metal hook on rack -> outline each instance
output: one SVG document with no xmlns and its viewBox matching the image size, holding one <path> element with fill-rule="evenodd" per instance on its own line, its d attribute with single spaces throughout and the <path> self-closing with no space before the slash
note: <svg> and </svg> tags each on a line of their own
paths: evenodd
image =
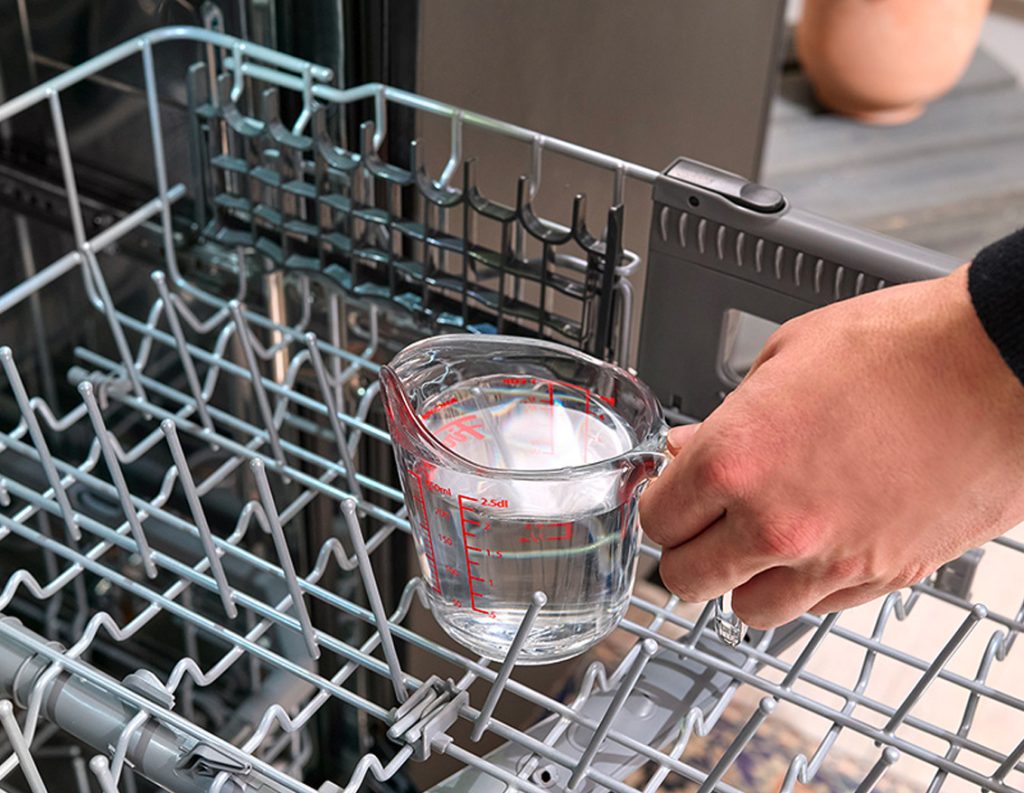
<svg viewBox="0 0 1024 793">
<path fill-rule="evenodd" d="M 232 60 L 233 80 L 230 92 L 230 99 L 232 103 L 237 103 L 243 93 L 244 79 L 242 67 L 243 65 L 243 52 L 245 48 L 245 43 L 241 41 L 236 41 L 232 47 Z"/>
<path fill-rule="evenodd" d="M 614 170 L 613 174 L 612 207 L 623 204 L 624 198 L 624 190 L 626 175 L 625 165 L 621 162 Z"/>
<path fill-rule="evenodd" d="M 302 71 L 302 89 L 303 107 L 292 128 L 292 134 L 298 136 L 303 133 L 312 117 L 314 110 L 313 81 L 312 65 L 308 63 Z"/>
<path fill-rule="evenodd" d="M 528 177 L 528 183 L 529 199 L 532 201 L 536 196 L 541 183 L 542 173 L 542 159 L 545 137 L 539 134 L 535 134 L 532 139 L 531 144 L 531 148 L 530 171 Z"/>
<path fill-rule="evenodd" d="M 374 95 L 374 118 L 372 140 L 373 153 L 377 153 L 380 149 L 386 137 L 387 131 L 387 105 L 386 86 L 381 85 Z"/>
<path fill-rule="evenodd" d="M 462 164 L 463 128 L 464 111 L 459 109 L 451 116 L 450 145 L 450 156 L 437 182 L 438 187 L 443 188 L 447 186 L 452 177 Z"/>
</svg>

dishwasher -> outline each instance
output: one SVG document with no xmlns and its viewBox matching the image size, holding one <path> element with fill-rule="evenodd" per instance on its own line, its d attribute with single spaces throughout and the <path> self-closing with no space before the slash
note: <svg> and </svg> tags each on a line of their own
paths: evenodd
<svg viewBox="0 0 1024 793">
<path fill-rule="evenodd" d="M 685 158 L 657 171 L 380 83 L 336 88 L 331 69 L 219 31 L 215 20 L 207 27 L 162 27 L 135 37 L 0 104 L 0 148 L 24 118 L 43 119 L 53 146 L 17 154 L 31 174 L 53 173 L 61 190 L 48 192 L 28 182 L 3 181 L 5 261 L 0 308 L 3 422 L 0 431 L 0 789 L 26 791 L 318 792 L 370 790 L 496 791 L 981 790 L 1007 792 L 1024 788 L 1024 673 L 1011 651 L 1024 622 L 1020 572 L 1024 543 L 1012 533 L 966 554 L 912 587 L 841 615 L 806 616 L 728 647 L 713 630 L 714 605 L 683 604 L 657 584 L 657 547 L 641 546 L 641 572 L 626 616 L 611 637 L 581 659 L 538 670 L 472 656 L 432 630 L 409 545 L 410 520 L 397 481 L 376 378 L 382 364 L 408 342 L 440 332 L 503 333 L 553 339 L 638 371 L 676 424 L 702 418 L 739 382 L 769 329 L 802 311 L 895 283 L 941 275 L 956 264 L 942 255 L 802 212 L 777 191 Z M 107 136 L 146 144 L 133 206 L 109 213 L 81 191 L 75 122 L 65 111 L 66 96 L 125 79 L 138 73 L 142 125 L 107 124 Z M 521 157 L 522 175 L 503 202 L 482 186 L 487 162 L 470 157 L 473 137 L 499 138 Z M 541 177 L 553 157 L 568 162 L 606 189 L 556 204 Z M 396 111 L 429 117 L 441 139 L 389 147 L 388 122 Z M 171 124 L 161 77 L 184 69 L 183 122 Z M 650 229 L 647 250 L 627 248 L 626 223 Z M 60 219 L 65 231 L 40 233 L 31 214 Z"/>
</svg>

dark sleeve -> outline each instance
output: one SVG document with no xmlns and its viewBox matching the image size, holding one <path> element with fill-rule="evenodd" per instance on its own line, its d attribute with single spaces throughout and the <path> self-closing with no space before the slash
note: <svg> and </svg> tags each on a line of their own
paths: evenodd
<svg viewBox="0 0 1024 793">
<path fill-rule="evenodd" d="M 1016 376 L 1024 383 L 1024 228 L 988 246 L 977 254 L 968 270 L 968 287 L 973 305 L 983 326 Z"/>
</svg>

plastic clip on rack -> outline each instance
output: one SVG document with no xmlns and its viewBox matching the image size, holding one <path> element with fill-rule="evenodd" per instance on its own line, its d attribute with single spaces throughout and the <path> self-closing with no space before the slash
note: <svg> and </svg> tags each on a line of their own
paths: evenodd
<svg viewBox="0 0 1024 793">
<path fill-rule="evenodd" d="M 5 789 L 131 791 L 149 783 L 171 791 L 346 791 L 431 770 L 443 755 L 460 768 L 433 789 L 457 791 L 651 791 L 687 784 L 702 791 L 775 787 L 787 791 L 818 781 L 848 789 L 981 789 L 1009 793 L 1024 781 L 1024 699 L 1010 660 L 1024 617 L 1016 576 L 973 576 L 990 609 L 969 600 L 970 571 L 961 566 L 854 613 L 801 619 L 728 648 L 714 636 L 714 605 L 691 611 L 654 585 L 639 584 L 603 658 L 581 667 L 560 696 L 529 685 L 514 664 L 547 599 L 534 596 L 500 666 L 416 630 L 427 584 L 381 579 L 412 528 L 390 474 L 390 437 L 381 429 L 377 353 L 400 335 L 449 329 L 512 332 L 555 339 L 630 364 L 631 274 L 640 258 L 623 247 L 625 183 L 638 181 L 655 192 L 639 369 L 668 408 L 700 416 L 727 386 L 711 327 L 735 342 L 730 309 L 774 321 L 817 303 L 941 270 L 943 258 L 794 211 L 778 195 L 713 171 L 674 166 L 666 175 L 384 85 L 332 88 L 330 70 L 213 31 L 175 26 L 128 41 L 0 106 L 0 127 L 35 109 L 48 117 L 71 225 L 64 253 L 0 296 L 0 320 L 25 329 L 34 306 L 57 306 L 83 320 L 63 388 L 40 377 L 28 332 L 0 351 L 9 419 L 0 433 L 0 561 L 0 724 L 6 740 L 0 771 Z M 111 68 L 141 67 L 155 193 L 97 232 L 83 223 L 76 169 L 62 105 L 65 92 Z M 613 198 L 602 231 L 587 231 L 582 198 L 566 227 L 534 212 L 541 157 L 554 155 L 607 174 Z M 166 153 L 156 54 L 170 41 L 192 43 L 203 62 L 191 70 L 192 179 Z M 391 103 L 449 120 L 451 155 L 439 178 L 397 167 L 381 158 Z M 463 160 L 463 127 L 525 145 L 531 157 L 514 208 L 485 197 Z M 139 237 L 157 240 L 148 257 L 158 272 L 127 300 L 118 263 Z M 333 138 L 324 113 L 355 114 L 365 99 L 373 107 L 359 148 Z M 670 290 L 702 305 L 685 320 L 701 318 L 698 335 L 670 326 L 657 295 Z M 1020 566 L 1024 545 L 1010 535 L 986 547 L 982 565 Z M 178 246 L 173 227 L 187 197 L 203 237 Z M 317 772 L 326 756 L 361 746 L 342 772 Z M 329 745 L 315 725 L 327 722 L 362 738 Z M 497 224 L 493 238 L 473 238 L 473 212 Z M 296 99 L 294 123 L 281 122 L 277 93 Z M 433 671 L 420 680 L 408 660 L 417 653 Z M 699 339 L 693 350 L 671 348 L 669 338 Z M 418 196 L 410 210 L 397 197 L 408 187 Z M 641 546 L 648 569 L 659 551 Z"/>
</svg>

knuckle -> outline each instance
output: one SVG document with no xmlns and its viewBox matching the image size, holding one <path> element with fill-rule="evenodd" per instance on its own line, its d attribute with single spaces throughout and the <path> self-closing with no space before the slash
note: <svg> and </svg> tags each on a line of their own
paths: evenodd
<svg viewBox="0 0 1024 793">
<path fill-rule="evenodd" d="M 754 535 L 753 542 L 757 551 L 773 558 L 790 561 L 802 559 L 810 555 L 817 549 L 820 533 L 816 525 L 808 521 L 768 519 L 760 523 Z"/>
<path fill-rule="evenodd" d="M 747 487 L 750 477 L 749 466 L 736 455 L 720 452 L 713 454 L 703 461 L 697 473 L 698 482 L 701 487 L 726 496 L 736 497 Z"/>
<path fill-rule="evenodd" d="M 837 559 L 829 563 L 825 569 L 825 576 L 827 580 L 843 586 L 855 585 L 872 578 L 869 562 L 864 557 L 856 556 L 850 556 Z"/>
<path fill-rule="evenodd" d="M 896 573 L 889 581 L 889 588 L 892 590 L 902 589 L 913 585 L 921 581 L 929 572 L 926 566 L 919 562 L 913 562 L 898 569 Z"/>
</svg>

